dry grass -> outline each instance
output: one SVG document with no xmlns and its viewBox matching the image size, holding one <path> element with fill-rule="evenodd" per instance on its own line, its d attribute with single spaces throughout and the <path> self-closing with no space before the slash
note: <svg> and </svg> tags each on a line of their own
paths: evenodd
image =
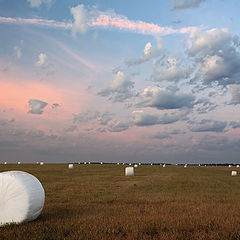
<svg viewBox="0 0 240 240">
<path fill-rule="evenodd" d="M 174 166 L 163 168 L 159 166 L 141 166 L 135 170 L 136 177 L 124 177 L 124 166 L 112 165 L 75 165 L 75 169 L 68 169 L 66 164 L 62 165 L 46 164 L 42 166 L 36 165 L 0 165 L 0 171 L 11 170 L 24 170 L 38 177 L 46 190 L 46 200 L 44 209 L 40 217 L 35 221 L 18 225 L 11 225 L 0 228 L 0 239 L 14 240 L 35 239 L 47 240 L 66 239 L 72 240 L 77 239 L 132 239 L 161 239 L 196 240 L 194 239 L 235 240 L 240 239 L 240 176 L 231 177 L 230 172 L 235 168 L 219 167 L 191 167 L 185 168 L 178 166 Z"/>
</svg>

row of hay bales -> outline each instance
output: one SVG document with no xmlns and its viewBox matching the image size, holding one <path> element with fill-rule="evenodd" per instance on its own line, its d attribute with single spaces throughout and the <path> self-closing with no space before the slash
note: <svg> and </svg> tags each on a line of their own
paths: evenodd
<svg viewBox="0 0 240 240">
<path fill-rule="evenodd" d="M 232 164 L 227 165 L 215 164 L 210 165 L 202 164 L 174 164 L 177 166 L 183 166 L 185 169 L 188 166 L 228 166 L 229 168 L 234 167 L 240 168 L 238 167 L 240 166 L 239 164 L 235 165 L 230 165 Z M 134 165 L 134 167 L 142 165 L 142 163 L 131 163 L 117 162 L 119 163 L 115 163 L 115 164 L 120 165 L 130 165 L 128 166 Z M 166 163 L 143 163 L 143 165 L 149 165 L 153 166 L 154 165 L 158 165 L 164 167 L 168 166 L 167 165 Z M 78 164 L 109 164 L 109 163 L 99 162 L 78 162 Z M 44 165 L 44 162 L 36 162 L 36 164 L 43 165 Z M 6 161 L 1 164 L 9 164 Z M 19 160 L 17 163 L 18 164 L 22 164 Z M 167 164 L 170 165 L 174 165 L 172 164 Z M 110 164 L 114 164 L 114 163 L 112 163 Z"/>
</svg>

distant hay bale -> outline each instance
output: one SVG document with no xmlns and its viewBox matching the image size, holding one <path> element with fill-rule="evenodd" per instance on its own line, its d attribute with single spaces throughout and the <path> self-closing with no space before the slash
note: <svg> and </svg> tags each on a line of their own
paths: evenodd
<svg viewBox="0 0 240 240">
<path fill-rule="evenodd" d="M 141 165 L 141 163 L 138 164 Z"/>
<path fill-rule="evenodd" d="M 166 166 L 166 164 L 163 164 L 164 169 Z"/>
<path fill-rule="evenodd" d="M 237 168 L 239 168 L 239 165 L 236 165 Z"/>
<path fill-rule="evenodd" d="M 134 167 L 137 168 L 138 166 L 139 165 L 135 164 Z"/>
<path fill-rule="evenodd" d="M 7 163 L 8 162 L 4 162 L 5 166 Z"/>
<path fill-rule="evenodd" d="M 185 169 L 187 166 L 187 164 L 185 164 L 184 167 Z"/>
<path fill-rule="evenodd" d="M 102 162 L 99 164 L 103 164 L 103 162 Z"/>
<path fill-rule="evenodd" d="M 130 166 L 133 164 L 129 163 Z"/>
<path fill-rule="evenodd" d="M 232 171 L 231 174 L 231 176 L 237 176 L 237 171 Z"/>
<path fill-rule="evenodd" d="M 134 167 L 126 167 L 125 170 L 125 176 L 134 176 Z"/>
<path fill-rule="evenodd" d="M 21 162 L 17 162 L 17 164 L 21 164 Z"/>
<path fill-rule="evenodd" d="M 40 162 L 40 165 L 44 165 L 44 162 Z"/>
<path fill-rule="evenodd" d="M 20 223 L 34 220 L 39 216 L 43 208 L 45 199 L 45 193 L 41 183 L 37 178 L 30 174 L 25 172 L 19 171 L 8 171 L 0 173 L 0 226 L 7 224 L 14 223 Z"/>
<path fill-rule="evenodd" d="M 74 165 L 72 164 L 68 164 L 68 168 L 71 169 L 75 168 L 74 167 Z"/>
<path fill-rule="evenodd" d="M 230 168 L 231 168 L 231 165 L 227 166 Z"/>
<path fill-rule="evenodd" d="M 118 161 L 117 165 L 121 164 L 119 163 Z"/>
</svg>

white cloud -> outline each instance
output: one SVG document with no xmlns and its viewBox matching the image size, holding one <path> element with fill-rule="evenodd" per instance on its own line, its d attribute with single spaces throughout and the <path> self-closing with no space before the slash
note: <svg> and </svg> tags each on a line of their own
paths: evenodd
<svg viewBox="0 0 240 240">
<path fill-rule="evenodd" d="M 151 43 L 149 42 L 145 45 L 144 50 L 144 55 L 149 55 L 151 52 L 152 48 L 153 48 Z"/>
<path fill-rule="evenodd" d="M 79 5 L 71 8 L 71 14 L 72 14 L 74 19 L 73 26 L 72 31 L 73 29 L 73 34 L 76 35 L 76 33 L 85 34 L 87 32 L 88 26 L 88 12 L 85 8 L 83 4 L 81 4 Z"/>
<path fill-rule="evenodd" d="M 153 72 L 151 76 L 151 80 L 155 82 L 162 81 L 168 81 L 177 82 L 186 78 L 189 76 L 188 71 L 184 71 L 182 68 L 182 67 L 176 58 L 172 56 L 169 56 L 164 64 L 160 61 L 154 63 L 153 66 Z M 161 63 L 159 68 L 158 64 Z"/>
<path fill-rule="evenodd" d="M 164 54 L 163 43 L 161 38 L 158 38 L 156 39 L 157 43 L 157 47 L 153 47 L 151 43 L 152 42 L 147 42 L 145 46 L 143 51 L 143 55 L 140 58 L 136 59 L 130 59 L 125 61 L 126 65 L 128 66 L 132 66 L 141 64 L 153 58 L 155 58 L 159 57 L 159 56 Z"/>
<path fill-rule="evenodd" d="M 230 91 L 232 95 L 232 97 L 230 103 L 236 105 L 236 104 L 240 104 L 240 85 L 231 85 L 230 87 Z"/>
<path fill-rule="evenodd" d="M 50 5 L 52 1 L 53 0 L 27 0 L 31 7 L 33 8 L 37 8 L 41 6 L 41 4 L 46 4 Z"/>
<path fill-rule="evenodd" d="M 137 111 L 133 111 L 132 114 L 132 118 L 134 125 L 139 126 L 146 126 L 158 124 L 159 120 L 159 117 L 157 115 L 153 114 L 149 114 L 143 111 L 144 110 L 139 110 Z"/>
<path fill-rule="evenodd" d="M 132 115 L 132 121 L 134 125 L 139 126 L 149 126 L 159 124 L 170 124 L 178 121 L 184 119 L 189 112 L 190 111 L 184 110 L 172 113 L 156 114 L 148 113 L 142 110 L 137 110 L 132 112 L 131 117 Z"/>
<path fill-rule="evenodd" d="M 108 124 L 108 131 L 113 132 L 121 132 L 127 130 L 129 127 L 129 123 L 127 122 L 125 122 L 117 120 L 112 120 L 114 121 L 110 121 Z"/>
<path fill-rule="evenodd" d="M 201 3 L 205 2 L 207 0 L 173 0 L 173 4 L 172 9 L 174 10 L 178 10 L 190 8 L 194 8 L 199 7 Z"/>
<path fill-rule="evenodd" d="M 200 121 L 200 122 L 192 124 L 190 127 L 190 130 L 193 132 L 222 132 L 224 131 L 227 124 L 226 122 L 213 120 L 204 119 Z"/>
<path fill-rule="evenodd" d="M 43 109 L 49 104 L 47 103 L 37 99 L 30 99 L 28 102 L 30 108 L 31 108 L 28 112 L 28 113 L 35 114 L 41 114 L 43 113 Z"/>
<path fill-rule="evenodd" d="M 227 29 L 212 29 L 205 31 L 197 30 L 193 30 L 189 36 L 189 41 L 188 54 L 193 60 L 195 65 L 198 69 L 196 72 L 195 79 L 198 83 L 202 81 L 203 85 L 209 85 L 215 83 L 219 85 L 225 86 L 229 84 L 240 83 L 240 63 L 239 42 L 239 38 L 230 34 Z"/>
<path fill-rule="evenodd" d="M 240 121 L 236 122 L 237 121 L 231 121 L 229 124 L 233 129 L 238 128 L 240 128 Z"/>
<path fill-rule="evenodd" d="M 192 30 L 189 36 L 189 42 L 190 46 L 188 52 L 190 56 L 194 56 L 198 55 L 203 56 L 210 55 L 214 55 L 221 51 L 223 47 L 227 44 L 228 44 L 231 39 L 231 35 L 230 34 L 226 28 L 222 29 L 216 29 L 216 28 L 205 31 L 196 28 L 196 29 Z"/>
<path fill-rule="evenodd" d="M 149 107 L 153 107 L 159 109 L 177 109 L 185 107 L 189 107 L 191 108 L 193 106 L 194 96 L 190 94 L 177 94 L 173 91 L 171 91 L 161 88 L 157 86 L 152 86 L 154 87 L 146 87 L 140 96 L 142 100 L 138 105 L 141 106 Z"/>
<path fill-rule="evenodd" d="M 163 132 L 164 133 L 158 132 L 160 133 L 157 133 L 152 137 L 158 139 L 164 139 L 172 137 L 167 133 Z"/>
<path fill-rule="evenodd" d="M 105 97 L 110 97 L 110 99 L 117 102 L 118 101 L 120 102 L 124 100 L 133 96 L 132 89 L 134 85 L 134 82 L 130 80 L 130 77 L 125 75 L 123 72 L 119 71 L 113 75 L 113 79 L 110 83 L 109 87 L 106 88 L 100 91 L 98 94 Z"/>
<path fill-rule="evenodd" d="M 17 46 L 14 46 L 14 52 L 17 59 L 20 59 L 22 55 L 22 51 L 21 47 Z"/>
<path fill-rule="evenodd" d="M 46 54 L 44 53 L 40 53 L 38 57 L 38 60 L 35 65 L 38 67 L 42 67 L 46 66 L 46 63 L 48 58 Z"/>
</svg>

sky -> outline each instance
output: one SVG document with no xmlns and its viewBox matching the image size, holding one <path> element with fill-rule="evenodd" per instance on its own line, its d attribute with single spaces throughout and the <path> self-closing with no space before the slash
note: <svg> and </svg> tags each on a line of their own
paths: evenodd
<svg viewBox="0 0 240 240">
<path fill-rule="evenodd" d="M 105 162 L 198 163 L 240 163 L 240 35 L 239 0 L 154 0 L 150 1 L 136 0 L 127 1 L 93 0 L 11 0 L 0 0 L 0 162 L 66 162 L 101 161 Z"/>
</svg>

